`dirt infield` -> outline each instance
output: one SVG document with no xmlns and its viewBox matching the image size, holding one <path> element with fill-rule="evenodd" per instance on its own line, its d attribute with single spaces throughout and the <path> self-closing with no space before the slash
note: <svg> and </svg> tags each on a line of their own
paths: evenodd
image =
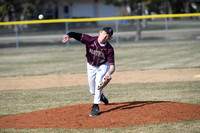
<svg viewBox="0 0 200 133">
<path fill-rule="evenodd" d="M 93 117 L 89 117 L 89 112 L 90 114 L 92 104 L 85 104 L 63 107 L 50 109 L 31 112 L 29 113 L 0 117 L 0 128 L 17 128 L 21 129 L 26 128 L 63 128 L 80 129 L 103 128 L 120 127 L 140 125 L 156 123 L 167 122 L 183 121 L 188 120 L 200 120 L 200 105 L 192 104 L 181 103 L 161 101 L 131 101 L 129 102 L 110 103 L 109 105 L 100 104 L 100 115 Z M 32 89 L 53 87 L 57 87 L 79 85 L 87 85 L 87 74 L 68 74 L 66 75 L 58 75 L 36 76 L 18 77 L 14 77 L 0 78 L 0 82 L 1 90 L 16 89 Z M 113 75 L 113 79 L 111 83 L 126 83 L 149 82 L 169 82 L 196 81 L 200 81 L 200 68 L 194 68 L 192 69 L 182 69 L 160 70 L 137 71 L 129 72 L 117 72 Z"/>
<path fill-rule="evenodd" d="M 0 78 L 0 90 L 21 89 L 33 89 L 42 88 L 59 87 L 70 86 L 83 85 L 87 85 L 88 83 L 86 74 L 62 74 L 58 75 L 54 75 L 34 76 L 16 77 L 12 77 Z M 196 81 L 200 81 L 200 68 L 193 68 L 189 69 L 179 69 L 161 70 L 157 70 L 137 71 L 117 72 L 114 73 L 112 77 L 111 84 L 114 83 L 131 83 L 152 82 L 169 82 Z"/>
</svg>

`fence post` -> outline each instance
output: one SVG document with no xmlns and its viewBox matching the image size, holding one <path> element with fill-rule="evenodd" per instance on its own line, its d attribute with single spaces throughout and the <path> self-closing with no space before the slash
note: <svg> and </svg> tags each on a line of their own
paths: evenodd
<svg viewBox="0 0 200 133">
<path fill-rule="evenodd" d="M 118 48 L 119 44 L 119 35 L 118 37 L 119 27 L 118 20 L 115 21 L 115 26 L 116 32 L 115 30 L 116 38 L 116 45 Z"/>
<path fill-rule="evenodd" d="M 169 40 L 168 29 L 168 18 L 165 18 L 165 30 L 166 40 L 166 44 L 170 43 L 169 42 L 168 38 Z"/>
<path fill-rule="evenodd" d="M 16 42 L 16 51 L 19 52 L 19 44 L 18 31 L 18 25 L 15 25 L 15 30 Z"/>
<path fill-rule="evenodd" d="M 68 23 L 69 22 L 65 22 L 65 30 L 66 34 L 67 34 L 69 30 Z M 69 48 L 69 41 L 66 42 L 66 47 Z"/>
</svg>

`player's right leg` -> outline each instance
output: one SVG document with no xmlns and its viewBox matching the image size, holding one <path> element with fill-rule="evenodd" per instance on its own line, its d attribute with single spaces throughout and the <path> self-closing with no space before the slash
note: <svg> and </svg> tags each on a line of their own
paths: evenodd
<svg viewBox="0 0 200 133">
<path fill-rule="evenodd" d="M 88 63 L 87 62 L 87 67 L 88 81 L 89 86 L 90 90 L 89 90 L 91 94 L 95 97 L 95 93 L 96 81 L 95 83 L 96 77 L 96 72 L 98 68 L 98 67 L 93 66 Z M 96 104 L 94 103 L 92 107 L 91 112 L 89 116 L 97 116 L 99 113 L 99 108 L 98 104 Z"/>
<path fill-rule="evenodd" d="M 95 95 L 95 88 L 96 84 L 95 79 L 96 81 L 96 75 L 97 67 L 93 66 L 88 63 L 87 64 L 87 68 L 88 82 L 90 90 L 89 90 L 92 95 Z"/>
</svg>

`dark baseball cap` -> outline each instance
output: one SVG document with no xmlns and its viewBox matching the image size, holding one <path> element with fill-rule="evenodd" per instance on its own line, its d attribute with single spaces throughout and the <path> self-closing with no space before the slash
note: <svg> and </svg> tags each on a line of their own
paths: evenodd
<svg viewBox="0 0 200 133">
<path fill-rule="evenodd" d="M 111 37 L 113 34 L 113 29 L 110 27 L 106 27 L 101 30 L 103 30 L 109 34 Z"/>
</svg>

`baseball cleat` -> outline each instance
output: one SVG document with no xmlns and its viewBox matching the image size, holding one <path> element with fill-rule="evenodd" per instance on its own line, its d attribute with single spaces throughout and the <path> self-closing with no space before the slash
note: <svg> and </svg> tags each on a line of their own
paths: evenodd
<svg viewBox="0 0 200 133">
<path fill-rule="evenodd" d="M 103 103 L 107 105 L 109 103 L 107 98 L 105 97 L 103 93 L 102 94 L 100 100 L 103 102 L 105 102 Z"/>
<path fill-rule="evenodd" d="M 99 113 L 99 108 L 98 104 L 93 104 L 91 112 L 89 116 L 97 116 Z"/>
</svg>

